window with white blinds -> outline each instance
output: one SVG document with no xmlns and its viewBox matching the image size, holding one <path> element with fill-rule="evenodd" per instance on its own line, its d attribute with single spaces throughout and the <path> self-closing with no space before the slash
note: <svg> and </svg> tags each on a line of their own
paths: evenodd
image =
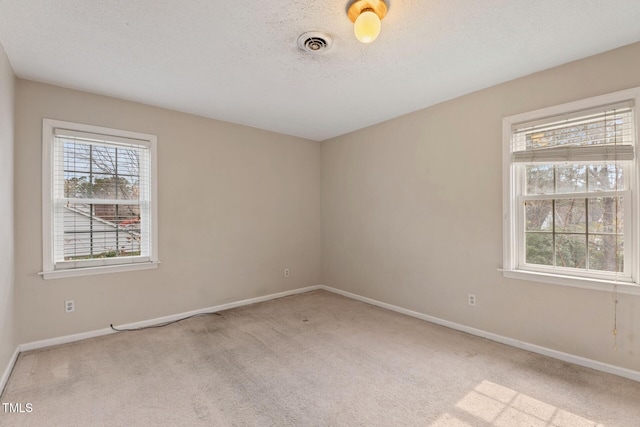
<svg viewBox="0 0 640 427">
<path fill-rule="evenodd" d="M 138 268 L 157 263 L 156 237 L 155 164 L 155 136 L 151 135 L 45 119 L 43 123 L 44 168 L 46 173 L 43 179 L 44 228 L 46 232 L 44 249 L 45 263 L 43 271 L 45 276 L 78 275 L 71 270 L 85 274 L 96 274 L 100 272 L 122 271 L 122 266 L 134 266 Z"/>
<path fill-rule="evenodd" d="M 575 285 L 577 279 L 588 280 L 588 287 L 597 287 L 602 283 L 638 284 L 638 200 L 634 192 L 638 187 L 636 144 L 637 139 L 636 110 L 640 88 L 509 117 L 503 120 L 504 150 L 504 270 L 506 276 Z"/>
</svg>

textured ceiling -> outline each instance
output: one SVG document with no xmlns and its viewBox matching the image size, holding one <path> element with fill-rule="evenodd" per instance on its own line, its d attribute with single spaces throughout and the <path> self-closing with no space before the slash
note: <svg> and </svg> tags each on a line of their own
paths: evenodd
<svg viewBox="0 0 640 427">
<path fill-rule="evenodd" d="M 358 43 L 346 14 L 349 0 L 57 0 L 0 0 L 0 40 L 18 77 L 126 99 L 320 141 L 411 112 L 460 95 L 570 61 L 640 41 L 640 0 L 390 0 L 380 37 L 369 46 Z M 322 56 L 299 51 L 296 41 L 301 32 L 321 30 L 333 37 L 333 47 Z"/>
</svg>

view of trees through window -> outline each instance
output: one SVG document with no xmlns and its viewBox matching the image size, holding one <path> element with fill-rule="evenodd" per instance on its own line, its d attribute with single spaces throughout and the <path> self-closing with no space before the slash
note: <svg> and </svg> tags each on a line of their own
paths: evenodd
<svg viewBox="0 0 640 427">
<path fill-rule="evenodd" d="M 615 272 L 623 272 L 624 198 L 620 191 L 625 189 L 624 167 L 616 164 L 593 163 L 591 164 L 557 164 L 527 165 L 525 171 L 525 262 L 531 264 Z"/>
<path fill-rule="evenodd" d="M 64 260 L 73 260 L 140 255 L 140 152 L 135 148 L 101 145 L 78 141 L 63 139 L 64 182 L 63 196 L 67 202 L 64 207 Z"/>
</svg>

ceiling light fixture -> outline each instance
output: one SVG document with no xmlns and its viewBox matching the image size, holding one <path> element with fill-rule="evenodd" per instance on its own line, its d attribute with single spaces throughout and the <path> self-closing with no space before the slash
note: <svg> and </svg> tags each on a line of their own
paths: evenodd
<svg viewBox="0 0 640 427">
<path fill-rule="evenodd" d="M 357 39 L 363 43 L 369 43 L 375 40 L 379 35 L 381 27 L 381 21 L 385 16 L 387 12 L 387 5 L 384 0 L 355 0 L 349 7 L 347 11 L 348 16 L 354 24 L 354 32 Z"/>
</svg>

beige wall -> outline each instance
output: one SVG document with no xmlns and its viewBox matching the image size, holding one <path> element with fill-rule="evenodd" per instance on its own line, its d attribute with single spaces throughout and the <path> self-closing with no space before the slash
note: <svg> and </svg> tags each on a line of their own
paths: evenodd
<svg viewBox="0 0 640 427">
<path fill-rule="evenodd" d="M 497 270 L 502 265 L 502 236 L 501 119 L 506 116 L 640 85 L 640 43 L 538 73 L 474 93 L 359 131 L 322 143 L 323 284 L 437 317 L 534 344 L 640 371 L 640 297 L 623 295 L 619 299 L 617 352 L 613 350 L 613 309 L 612 294 L 504 278 Z M 477 307 L 467 306 L 467 293 L 477 294 Z"/>
<path fill-rule="evenodd" d="M 320 143 L 120 100 L 18 79 L 16 88 L 15 165 L 17 313 L 19 317 L 19 341 L 23 343 L 109 327 L 110 323 L 123 324 L 303 287 L 320 283 L 321 256 L 320 177 Z M 42 270 L 41 199 L 41 133 L 43 117 L 154 134 L 158 137 L 159 228 L 159 255 L 162 263 L 158 269 L 69 279 L 44 280 L 36 274 Z M 63 303 L 67 299 L 75 299 L 76 312 L 65 315 Z M 284 267 L 291 268 L 291 277 L 283 278 Z"/>
<path fill-rule="evenodd" d="M 0 377 L 17 347 L 16 332 L 16 324 L 14 314 L 14 207 L 13 188 L 14 178 L 13 174 L 14 132 L 14 93 L 15 77 L 3 47 L 0 44 Z"/>
</svg>

